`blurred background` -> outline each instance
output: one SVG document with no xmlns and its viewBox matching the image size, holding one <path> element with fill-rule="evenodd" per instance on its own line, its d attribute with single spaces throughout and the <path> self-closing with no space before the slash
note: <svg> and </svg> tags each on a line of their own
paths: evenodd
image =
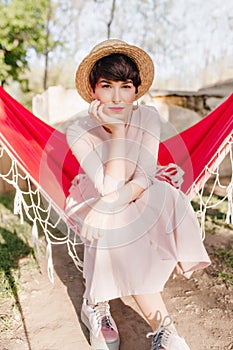
<svg viewBox="0 0 233 350">
<path fill-rule="evenodd" d="M 203 87 L 233 78 L 233 2 L 229 0 L 213 0 L 209 1 L 195 0 L 25 0 L 0 0 L 0 77 L 1 85 L 31 110 L 31 101 L 33 96 L 44 91 L 50 86 L 59 85 L 67 89 L 74 89 L 74 76 L 76 68 L 79 63 L 95 44 L 108 38 L 118 38 L 139 46 L 146 50 L 153 58 L 156 69 L 156 77 L 153 88 L 160 90 L 178 90 L 195 91 Z"/>
<path fill-rule="evenodd" d="M 228 0 L 0 0 L 0 82 L 2 87 L 37 116 L 63 132 L 73 119 L 82 116 L 88 105 L 77 95 L 74 84 L 75 71 L 81 61 L 98 42 L 110 38 L 118 38 L 141 47 L 152 56 L 156 70 L 155 80 L 151 89 L 138 103 L 154 104 L 160 112 L 162 129 L 161 139 L 165 139 L 198 122 L 227 98 L 233 92 L 233 0 Z M 0 349 L 18 350 L 61 349 L 89 348 L 86 338 L 79 326 L 77 315 L 80 311 L 83 285 L 81 278 L 75 278 L 77 271 L 67 252 L 65 245 L 57 244 L 53 250 L 56 273 L 58 277 L 55 284 L 50 284 L 46 272 L 46 267 L 39 263 L 32 247 L 31 224 L 26 219 L 23 226 L 14 214 L 14 204 L 19 205 L 19 197 L 9 193 L 13 190 L 12 185 L 0 179 Z M 183 335 L 194 350 L 197 346 L 197 333 L 200 349 L 232 349 L 232 330 L 228 325 L 232 324 L 233 248 L 233 226 L 224 222 L 229 205 L 223 199 L 227 197 L 232 205 L 232 152 L 224 160 L 216 174 L 222 178 L 220 182 L 213 178 L 206 184 L 203 198 L 192 203 L 196 211 L 207 209 L 205 225 L 206 237 L 205 243 L 211 256 L 212 265 L 189 280 L 171 280 L 165 296 Z M 122 327 L 125 350 L 130 348 L 126 340 L 137 339 L 137 348 L 144 349 L 148 346 L 145 336 L 147 328 L 143 320 L 138 320 L 135 312 L 128 307 L 126 320 Z M 12 175 L 15 182 L 15 165 L 2 150 L 0 144 L 0 174 Z M 122 317 L 122 304 L 117 302 L 115 306 L 120 324 Z M 39 237 L 43 253 L 45 249 L 44 234 Z M 27 189 L 28 181 L 21 179 L 20 188 Z"/>
</svg>

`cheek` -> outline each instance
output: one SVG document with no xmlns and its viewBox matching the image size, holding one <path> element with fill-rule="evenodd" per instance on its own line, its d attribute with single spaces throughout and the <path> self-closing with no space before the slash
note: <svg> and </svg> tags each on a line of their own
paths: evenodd
<svg viewBox="0 0 233 350">
<path fill-rule="evenodd" d="M 129 91 L 125 91 L 123 95 L 125 101 L 130 102 L 131 102 L 135 101 L 136 97 L 136 95 L 134 91 L 130 91 L 129 93 Z"/>
<path fill-rule="evenodd" d="M 105 91 L 101 90 L 102 91 L 98 90 L 94 91 L 96 92 L 92 92 L 92 97 L 93 99 L 97 99 L 104 103 L 107 102 L 109 102 L 109 94 L 108 90 L 103 90 Z"/>
</svg>

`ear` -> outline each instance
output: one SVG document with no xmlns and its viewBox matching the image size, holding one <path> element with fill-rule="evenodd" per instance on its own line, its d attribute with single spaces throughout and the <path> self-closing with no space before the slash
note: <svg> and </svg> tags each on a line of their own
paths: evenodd
<svg viewBox="0 0 233 350">
<path fill-rule="evenodd" d="M 96 95 L 94 91 L 92 90 L 91 92 L 91 96 L 93 100 L 96 99 Z"/>
</svg>

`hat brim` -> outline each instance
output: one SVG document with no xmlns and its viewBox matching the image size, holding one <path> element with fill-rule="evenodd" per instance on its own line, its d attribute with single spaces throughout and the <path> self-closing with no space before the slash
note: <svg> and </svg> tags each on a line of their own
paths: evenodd
<svg viewBox="0 0 233 350">
<path fill-rule="evenodd" d="M 116 53 L 123 54 L 127 56 L 132 59 L 138 68 L 141 80 L 141 84 L 138 88 L 138 91 L 136 95 L 136 99 L 137 99 L 144 95 L 149 89 L 153 82 L 154 76 L 154 65 L 152 60 L 148 54 L 143 50 L 136 46 L 127 44 L 124 41 L 111 39 L 103 42 L 98 45 L 93 49 L 89 55 L 85 57 L 79 66 L 76 72 L 76 76 L 75 81 L 77 90 L 81 97 L 89 103 L 93 100 L 91 94 L 92 94 L 92 90 L 89 79 L 91 71 L 95 63 L 100 59 L 111 54 Z"/>
</svg>

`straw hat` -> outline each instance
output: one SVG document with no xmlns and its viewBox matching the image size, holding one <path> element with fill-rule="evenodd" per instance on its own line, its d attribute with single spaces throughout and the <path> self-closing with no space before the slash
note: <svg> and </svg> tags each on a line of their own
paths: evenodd
<svg viewBox="0 0 233 350">
<path fill-rule="evenodd" d="M 92 100 L 91 94 L 92 90 L 90 85 L 89 78 L 91 71 L 95 63 L 101 58 L 109 55 L 114 53 L 118 53 L 123 54 L 127 56 L 132 59 L 137 66 L 139 71 L 141 80 L 141 84 L 138 88 L 138 92 L 136 95 L 136 99 L 144 95 L 148 90 L 152 84 L 154 76 L 154 67 L 153 62 L 149 55 L 143 50 L 136 46 L 130 45 L 125 42 L 121 40 L 114 39 L 110 39 L 102 42 L 95 46 L 91 51 L 89 55 L 85 57 L 79 66 L 76 73 L 76 77 L 75 81 L 78 92 L 84 100 L 90 103 Z"/>
</svg>

